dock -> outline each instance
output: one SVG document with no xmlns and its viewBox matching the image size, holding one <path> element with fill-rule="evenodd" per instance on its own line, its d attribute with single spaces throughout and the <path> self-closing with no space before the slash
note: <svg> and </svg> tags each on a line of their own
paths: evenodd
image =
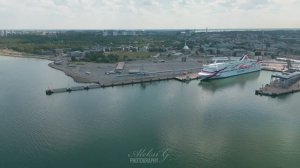
<svg viewBox="0 0 300 168">
<path fill-rule="evenodd" d="M 297 83 L 287 89 L 272 87 L 274 86 L 266 85 L 266 86 L 255 91 L 256 96 L 257 95 L 261 95 L 274 97 L 283 95 L 293 93 L 300 92 L 300 82 L 297 82 Z"/>
<path fill-rule="evenodd" d="M 284 72 L 288 71 L 288 69 L 284 67 L 285 68 L 278 66 L 263 66 L 262 65 L 261 70 L 269 71 L 278 72 Z"/>
<path fill-rule="evenodd" d="M 97 84 L 93 84 L 85 86 L 78 86 L 66 88 L 48 89 L 46 91 L 46 95 L 50 95 L 58 93 L 64 93 L 68 92 L 69 93 L 75 91 L 80 91 L 85 90 L 87 91 L 91 89 L 96 89 L 109 87 L 120 86 L 137 84 L 141 83 L 154 82 L 168 80 L 173 80 L 174 78 L 175 77 L 164 76 L 162 77 L 148 78 L 140 79 L 136 79 L 128 81 L 121 81 L 109 83 L 103 84 L 99 83 Z"/>
<path fill-rule="evenodd" d="M 270 71 L 279 72 L 283 72 L 288 71 L 288 68 L 286 63 L 278 62 L 266 62 L 261 64 L 261 69 L 263 70 Z"/>
<path fill-rule="evenodd" d="M 168 80 L 176 80 L 180 81 L 185 82 L 197 79 L 199 78 L 198 72 L 203 68 L 201 67 L 194 68 L 175 70 L 159 71 L 153 72 L 142 72 L 138 71 L 133 73 L 131 73 L 120 75 L 116 75 L 116 78 L 117 77 L 115 81 L 110 81 L 105 83 L 101 83 L 100 81 L 94 84 L 83 86 L 79 86 L 66 88 L 48 89 L 46 91 L 46 95 L 51 95 L 57 93 L 63 93 L 77 91 L 94 89 L 110 87 L 137 84 L 141 84 L 149 82 L 154 82 Z M 120 70 L 124 67 L 125 63 L 120 62 L 118 65 Z M 125 80 L 121 78 L 123 77 L 127 77 L 131 75 L 131 79 L 127 79 Z"/>
<path fill-rule="evenodd" d="M 185 73 L 187 74 L 180 75 L 175 77 L 174 79 L 176 79 L 176 80 L 184 82 L 192 80 L 198 79 L 199 77 L 198 73 Z"/>
<path fill-rule="evenodd" d="M 281 74 L 276 75 L 272 75 L 270 84 L 266 84 L 266 85 L 254 91 L 256 95 L 261 95 L 274 97 L 291 93 L 300 92 L 300 72 L 293 72 L 295 73 L 290 73 L 279 75 Z"/>
</svg>

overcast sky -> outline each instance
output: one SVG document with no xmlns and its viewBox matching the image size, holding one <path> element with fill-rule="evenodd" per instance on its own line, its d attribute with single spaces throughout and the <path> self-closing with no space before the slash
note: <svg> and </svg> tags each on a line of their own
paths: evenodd
<svg viewBox="0 0 300 168">
<path fill-rule="evenodd" d="M 0 29 L 158 29 L 167 29 L 188 28 L 192 29 L 217 28 L 300 28 L 300 0 L 125 0 L 30 0 L 0 0 Z"/>
</svg>

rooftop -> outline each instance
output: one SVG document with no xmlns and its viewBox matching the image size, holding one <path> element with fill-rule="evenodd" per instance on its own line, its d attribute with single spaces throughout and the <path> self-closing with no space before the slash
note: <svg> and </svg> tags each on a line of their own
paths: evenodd
<svg viewBox="0 0 300 168">
<path fill-rule="evenodd" d="M 284 79 L 288 79 L 298 76 L 300 76 L 300 72 L 295 72 L 293 73 L 287 73 L 279 74 L 275 74 L 270 77 L 274 78 L 272 77 L 277 78 Z"/>
</svg>

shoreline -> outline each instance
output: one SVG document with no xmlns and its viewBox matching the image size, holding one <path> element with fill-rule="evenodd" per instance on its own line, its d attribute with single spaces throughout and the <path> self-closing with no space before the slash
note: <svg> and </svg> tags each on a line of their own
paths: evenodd
<svg viewBox="0 0 300 168">
<path fill-rule="evenodd" d="M 45 60 L 54 61 L 54 56 L 47 55 L 43 56 L 35 55 L 31 54 L 31 55 L 24 53 L 15 51 L 8 49 L 0 49 L 0 56 L 12 57 L 23 58 L 28 58 L 41 59 Z"/>
<path fill-rule="evenodd" d="M 85 65 L 75 65 L 72 63 L 69 65 L 57 65 L 52 62 L 47 65 L 54 69 L 64 72 L 66 76 L 71 77 L 75 82 L 84 84 L 93 83 L 95 84 L 110 85 L 125 83 L 130 83 L 132 82 L 137 83 L 149 80 L 161 78 L 174 78 L 179 75 L 183 75 L 186 73 L 193 73 L 198 72 L 201 66 L 196 67 L 187 65 L 190 70 L 184 70 L 170 71 L 170 70 L 163 72 L 155 72 L 151 75 L 129 74 L 128 69 L 120 74 L 112 74 L 110 75 L 104 74 L 112 68 L 115 67 L 115 64 L 105 63 L 82 63 Z M 92 76 L 86 73 L 85 68 L 89 68 L 87 71 L 92 73 Z M 140 64 L 138 63 L 129 63 L 128 67 L 132 66 L 129 64 Z M 105 67 L 110 67 L 110 68 L 102 68 Z M 161 69 L 156 69 L 159 70 Z"/>
<path fill-rule="evenodd" d="M 199 72 L 203 65 L 202 60 L 204 58 L 190 58 L 187 62 L 182 62 L 180 58 L 167 59 L 162 63 L 157 63 L 150 59 L 130 61 L 125 63 L 124 69 L 119 73 L 113 73 L 116 67 L 116 63 L 104 63 L 82 62 L 69 62 L 67 57 L 62 57 L 46 56 L 30 55 L 26 55 L 10 50 L 4 50 L 0 50 L 0 55 L 2 56 L 24 58 L 29 58 L 47 60 L 51 62 L 47 64 L 50 68 L 63 72 L 67 76 L 73 79 L 74 82 L 81 84 L 92 84 L 111 85 L 123 83 L 137 83 L 149 80 L 149 81 L 161 78 L 174 78 L 180 76 L 187 76 L 187 74 L 195 73 Z M 107 74 L 107 72 L 112 72 L 111 74 Z M 4 56 L 3 51 L 6 53 Z"/>
<path fill-rule="evenodd" d="M 93 83 L 86 79 L 84 79 L 79 76 L 77 76 L 69 72 L 62 68 L 59 68 L 55 66 L 53 66 L 54 60 L 55 62 L 54 56 L 46 56 L 32 55 L 28 55 L 24 53 L 19 52 L 7 49 L 0 49 L 0 57 L 8 57 L 21 58 L 25 58 L 38 59 L 52 61 L 46 65 L 49 67 L 62 72 L 67 76 L 71 77 L 72 78 L 74 82 L 79 83 Z"/>
<path fill-rule="evenodd" d="M 28 58 L 47 60 L 51 62 L 47 64 L 49 67 L 62 72 L 67 76 L 73 79 L 74 82 L 81 84 L 102 84 L 107 85 L 119 83 L 140 82 L 147 80 L 161 78 L 173 78 L 190 73 L 200 72 L 199 71 L 203 64 L 198 62 L 201 58 L 196 59 L 192 58 L 186 62 L 183 62 L 175 58 L 167 60 L 163 63 L 155 63 L 150 59 L 131 61 L 126 63 L 124 70 L 119 74 L 115 73 L 107 75 L 106 72 L 111 72 L 115 70 L 116 64 L 114 63 L 104 63 L 82 62 L 69 62 L 66 57 L 43 56 L 33 55 L 25 55 L 24 53 L 16 52 L 12 50 L 2 49 L 0 51 L 0 55 L 9 57 Z M 277 69 L 270 69 L 262 68 L 262 70 L 267 70 L 274 71 Z M 131 74 L 132 70 L 140 72 L 135 74 Z M 62 61 L 61 63 L 57 64 L 54 62 L 57 60 Z M 144 72 L 149 74 L 143 74 Z"/>
<path fill-rule="evenodd" d="M 50 66 L 49 67 L 62 72 L 67 76 L 72 78 L 74 82 L 82 84 L 100 84 L 109 85 L 119 83 L 125 83 L 134 82 L 136 83 L 148 80 L 160 78 L 174 78 L 179 75 L 184 75 L 182 74 L 187 73 L 199 72 L 195 69 L 200 69 L 201 65 L 195 61 L 189 62 L 189 63 L 171 60 L 168 60 L 169 63 L 154 63 L 150 60 L 142 60 L 134 61 L 126 63 L 127 68 L 125 68 L 126 70 L 120 74 L 116 74 L 106 75 L 105 73 L 109 71 L 114 71 L 116 64 L 114 63 L 103 63 L 81 62 L 69 62 L 64 58 L 60 58 L 63 60 L 63 64 L 55 64 L 56 57 L 52 56 L 25 55 L 21 53 L 10 50 L 5 50 L 6 54 L 3 54 L 3 50 L 0 50 L 0 56 L 6 57 L 25 58 L 29 58 L 45 60 L 52 61 L 46 65 Z M 155 71 L 156 74 L 149 75 L 129 74 L 129 69 L 133 69 L 140 68 L 140 66 L 148 66 L 151 68 L 146 71 L 152 72 Z M 177 70 L 177 65 L 182 66 L 182 70 Z M 87 71 L 94 73 L 88 76 Z M 184 70 L 185 69 L 194 69 L 192 70 Z M 162 72 L 156 72 L 160 70 Z"/>
<path fill-rule="evenodd" d="M 71 72 L 66 70 L 67 69 L 60 68 L 54 65 L 52 61 L 51 63 L 48 64 L 48 66 L 56 70 L 63 72 L 66 76 L 70 77 L 75 81 L 73 82 L 85 84 L 90 83 L 95 83 L 97 82 L 93 82 L 85 78 L 80 77 L 80 76 L 75 74 Z"/>
<path fill-rule="evenodd" d="M 35 59 L 46 60 L 51 61 L 51 62 L 47 64 L 47 66 L 54 69 L 62 72 L 67 76 L 72 78 L 74 82 L 79 83 L 85 84 L 90 83 L 94 83 L 96 82 L 91 82 L 90 80 L 83 78 L 78 75 L 75 74 L 71 72 L 66 70 L 67 69 L 56 67 L 58 66 L 54 66 L 54 64 L 53 64 L 55 60 L 54 61 L 54 56 L 41 56 L 29 55 L 17 54 L 19 55 L 3 54 L 0 49 L 0 57 L 6 57 L 21 58 L 28 59 L 26 58 Z"/>
</svg>

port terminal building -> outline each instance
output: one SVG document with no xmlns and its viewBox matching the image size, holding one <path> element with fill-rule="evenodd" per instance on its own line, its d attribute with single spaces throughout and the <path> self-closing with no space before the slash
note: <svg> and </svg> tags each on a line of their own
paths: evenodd
<svg viewBox="0 0 300 168">
<path fill-rule="evenodd" d="M 275 87 L 283 88 L 287 88 L 294 84 L 300 80 L 300 72 L 296 72 L 292 73 L 288 73 L 278 74 L 274 74 L 271 76 L 271 80 L 270 85 L 274 86 Z"/>
</svg>

